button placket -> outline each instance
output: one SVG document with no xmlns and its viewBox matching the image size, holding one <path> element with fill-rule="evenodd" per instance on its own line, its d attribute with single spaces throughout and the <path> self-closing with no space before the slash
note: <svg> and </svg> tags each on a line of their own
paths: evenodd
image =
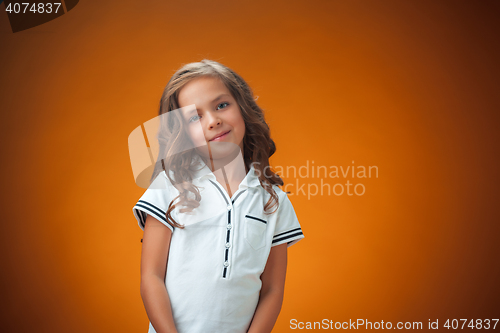
<svg viewBox="0 0 500 333">
<path fill-rule="evenodd" d="M 234 205 L 236 200 L 242 193 L 246 191 L 246 189 L 240 190 L 233 194 L 234 199 L 232 201 L 230 197 L 230 202 L 227 206 L 228 214 L 228 221 L 226 227 L 227 232 L 227 236 L 225 246 L 225 260 L 223 264 L 224 268 L 223 273 L 223 278 L 228 278 L 230 274 L 231 270 L 232 254 L 232 244 L 234 237 L 231 233 L 232 228 L 233 230 L 233 225 L 235 217 L 234 209 L 235 207 Z"/>
<path fill-rule="evenodd" d="M 232 247 L 232 238 L 231 231 L 233 227 L 232 218 L 234 219 L 234 214 L 232 214 L 234 210 L 234 203 L 241 194 L 247 190 L 245 189 L 239 189 L 234 195 L 234 200 L 228 199 L 228 196 L 225 190 L 221 189 L 219 185 L 215 181 L 209 180 L 218 190 L 223 197 L 227 204 L 226 208 L 228 212 L 227 219 L 226 232 L 225 247 L 224 256 L 222 278 L 228 278 L 229 276 L 231 263 L 230 256 L 230 250 Z"/>
<path fill-rule="evenodd" d="M 224 267 L 223 272 L 223 278 L 228 278 L 230 273 L 230 252 L 232 237 L 231 232 L 232 226 L 231 222 L 232 210 L 231 204 L 227 206 L 228 212 L 228 216 L 226 228 L 225 251 L 223 266 Z"/>
<path fill-rule="evenodd" d="M 232 207 L 230 197 L 228 201 L 228 196 L 225 190 L 221 189 L 218 183 L 211 180 L 209 180 L 217 189 L 220 193 L 224 199 L 227 205 L 226 208 L 228 213 L 227 218 L 227 222 L 225 240 L 224 258 L 223 265 L 222 277 L 227 278 L 229 274 L 229 268 L 230 264 L 229 259 L 229 247 L 227 247 L 227 244 L 230 244 L 231 238 L 231 215 Z"/>
</svg>

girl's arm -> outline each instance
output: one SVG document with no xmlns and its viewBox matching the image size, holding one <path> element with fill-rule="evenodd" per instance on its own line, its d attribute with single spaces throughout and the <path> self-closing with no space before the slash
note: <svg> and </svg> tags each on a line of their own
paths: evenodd
<svg viewBox="0 0 500 333">
<path fill-rule="evenodd" d="M 249 329 L 247 333 L 260 333 L 271 332 L 281 309 L 283 299 L 287 262 L 287 244 L 286 243 L 271 247 L 270 254 L 264 270 L 261 276 L 262 284 L 259 301 Z"/>
<path fill-rule="evenodd" d="M 166 269 L 172 231 L 152 216 L 147 215 L 144 230 L 141 259 L 141 280 L 140 291 L 146 312 L 156 332 L 163 333 L 177 332 L 174 324 L 170 302 L 165 283 Z"/>
</svg>

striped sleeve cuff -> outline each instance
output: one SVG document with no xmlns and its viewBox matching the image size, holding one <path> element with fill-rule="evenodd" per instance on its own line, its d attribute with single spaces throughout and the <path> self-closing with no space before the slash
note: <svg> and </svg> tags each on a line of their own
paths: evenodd
<svg viewBox="0 0 500 333">
<path fill-rule="evenodd" d="M 301 239 L 304 238 L 303 232 L 302 231 L 300 227 L 298 228 L 292 229 L 288 231 L 280 233 L 274 236 L 272 242 L 272 246 L 281 245 L 279 244 L 288 243 L 287 247 L 288 247 L 296 243 Z"/>
<path fill-rule="evenodd" d="M 166 218 L 166 212 L 160 208 L 148 202 L 143 200 L 139 200 L 133 208 L 133 212 L 138 222 L 141 229 L 144 230 L 147 214 L 151 215 L 168 227 L 173 233 L 174 229 L 167 221 Z"/>
</svg>

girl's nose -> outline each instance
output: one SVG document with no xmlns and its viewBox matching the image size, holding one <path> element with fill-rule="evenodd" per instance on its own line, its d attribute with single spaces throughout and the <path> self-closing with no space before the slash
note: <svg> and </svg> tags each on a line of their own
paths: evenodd
<svg viewBox="0 0 500 333">
<path fill-rule="evenodd" d="M 220 125 L 221 125 L 222 121 L 221 120 L 217 115 L 212 113 L 213 112 L 207 112 L 207 116 L 206 117 L 208 122 L 207 124 L 209 129 L 212 129 Z"/>
</svg>

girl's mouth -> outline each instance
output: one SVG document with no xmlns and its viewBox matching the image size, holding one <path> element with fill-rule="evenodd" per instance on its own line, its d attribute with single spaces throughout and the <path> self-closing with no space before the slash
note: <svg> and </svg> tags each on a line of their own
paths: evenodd
<svg viewBox="0 0 500 333">
<path fill-rule="evenodd" d="M 228 131 L 222 135 L 215 138 L 209 141 L 219 141 L 224 139 L 230 131 Z"/>
</svg>

